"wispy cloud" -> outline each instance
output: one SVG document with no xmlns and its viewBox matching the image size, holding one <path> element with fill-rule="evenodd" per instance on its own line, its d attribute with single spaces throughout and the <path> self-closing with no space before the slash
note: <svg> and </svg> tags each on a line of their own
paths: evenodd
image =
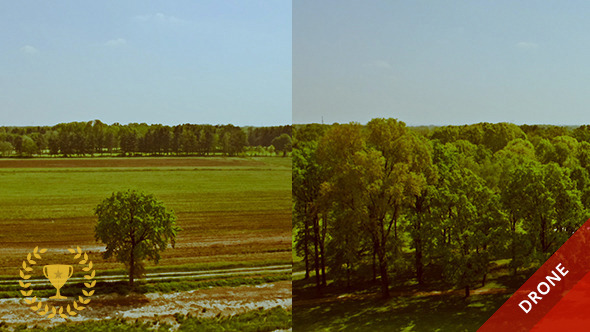
<svg viewBox="0 0 590 332">
<path fill-rule="evenodd" d="M 33 55 L 39 53 L 39 51 L 34 47 L 30 45 L 26 45 L 20 49 L 22 53 L 29 55 Z"/>
<path fill-rule="evenodd" d="M 533 42 L 521 41 L 522 42 L 518 42 L 516 45 L 517 48 L 527 50 L 536 49 L 540 46 L 539 45 Z"/>
<path fill-rule="evenodd" d="M 157 13 L 155 14 L 138 15 L 133 18 L 135 21 L 142 22 L 152 22 L 156 23 L 175 24 L 182 24 L 188 22 L 184 20 L 172 15 L 168 15 L 161 13 Z"/>
<path fill-rule="evenodd" d="M 127 44 L 127 42 L 125 39 L 121 38 L 116 38 L 118 39 L 113 39 L 106 42 L 105 45 L 105 46 L 114 47 L 121 46 Z"/>
<path fill-rule="evenodd" d="M 371 62 L 363 64 L 363 67 L 373 68 L 382 69 L 392 69 L 392 66 L 387 61 L 381 60 L 376 60 Z"/>
</svg>

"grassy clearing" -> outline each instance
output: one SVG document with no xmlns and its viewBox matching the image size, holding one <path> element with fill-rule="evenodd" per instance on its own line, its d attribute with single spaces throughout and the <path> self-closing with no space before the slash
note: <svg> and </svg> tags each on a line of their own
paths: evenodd
<svg viewBox="0 0 590 332">
<path fill-rule="evenodd" d="M 181 315 L 176 315 L 176 321 L 179 325 L 179 331 L 229 331 L 260 332 L 280 330 L 285 330 L 291 328 L 292 324 L 291 312 L 280 307 L 276 307 L 271 309 L 254 311 L 229 317 L 203 318 L 199 318 Z M 82 330 L 92 332 L 115 331 L 115 332 L 122 331 L 128 332 L 149 330 L 156 331 L 168 331 L 173 326 L 158 321 L 156 316 L 156 320 L 149 322 L 128 322 L 121 320 L 110 320 L 62 325 L 47 329 L 43 329 L 24 325 L 18 326 L 14 331 L 22 331 L 24 330 L 36 332 L 46 331 L 57 332 L 70 332 Z M 0 322 L 0 331 L 7 331 L 7 329 Z"/>
<path fill-rule="evenodd" d="M 1 160 L 0 172 L 0 275 L 15 276 L 26 254 L 38 245 L 50 249 L 41 263 L 63 262 L 66 248 L 78 245 L 89 251 L 97 271 L 121 271 L 122 264 L 104 260 L 96 253 L 102 249 L 94 240 L 93 230 L 96 219 L 93 215 L 94 206 L 114 191 L 134 189 L 152 193 L 174 211 L 183 230 L 178 236 L 176 249 L 164 251 L 159 266 L 148 264 L 147 271 L 177 271 L 235 264 L 243 266 L 263 265 L 267 262 L 291 262 L 291 158 L 272 157 L 256 158 L 159 158 L 67 159 L 30 159 L 25 162 L 35 164 L 12 169 L 7 163 L 20 160 Z"/>
<path fill-rule="evenodd" d="M 409 282 L 402 286 L 391 288 L 392 297 L 387 300 L 381 298 L 379 285 L 375 284 L 371 287 L 360 290 L 346 289 L 329 285 L 319 297 L 311 285 L 313 280 L 295 280 L 294 285 L 293 318 L 295 323 L 294 331 L 454 331 L 475 331 L 509 298 L 510 293 L 475 294 L 465 299 L 461 291 L 455 292 L 451 290 L 441 293 L 433 290 L 432 285 L 421 288 Z"/>
<path fill-rule="evenodd" d="M 380 284 L 369 281 L 358 282 L 350 289 L 331 280 L 321 294 L 316 293 L 314 272 L 309 279 L 304 280 L 304 264 L 300 261 L 294 265 L 292 274 L 294 299 L 293 306 L 294 331 L 414 331 L 476 331 L 536 270 L 537 265 L 519 271 L 518 276 L 512 276 L 508 259 L 492 261 L 489 277 L 485 285 L 473 288 L 471 297 L 465 300 L 462 289 L 453 289 L 452 285 L 429 275 L 427 285 L 418 286 L 413 274 L 405 275 L 392 273 L 391 300 L 382 300 L 380 293 Z M 366 279 L 371 279 L 367 274 Z"/>
<path fill-rule="evenodd" d="M 343 330 L 352 331 L 476 331 L 507 299 L 510 295 L 493 294 L 491 295 L 474 295 L 468 300 L 456 295 L 446 295 L 422 297 L 401 296 L 385 301 L 374 298 L 359 300 L 342 300 L 326 303 L 307 305 L 297 305 L 296 301 L 293 308 L 294 331 L 339 331 Z"/>
</svg>

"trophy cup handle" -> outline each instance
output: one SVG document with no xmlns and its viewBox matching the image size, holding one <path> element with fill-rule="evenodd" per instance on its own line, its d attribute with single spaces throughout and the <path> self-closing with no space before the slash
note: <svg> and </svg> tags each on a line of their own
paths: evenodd
<svg viewBox="0 0 590 332">
<path fill-rule="evenodd" d="M 44 266 L 43 267 L 43 272 L 45 277 L 49 279 L 48 273 L 47 272 L 47 268 L 48 266 L 46 265 Z"/>
<path fill-rule="evenodd" d="M 73 275 L 73 266 L 69 265 L 71 266 L 68 266 L 69 270 L 69 274 L 68 279 Z"/>
</svg>

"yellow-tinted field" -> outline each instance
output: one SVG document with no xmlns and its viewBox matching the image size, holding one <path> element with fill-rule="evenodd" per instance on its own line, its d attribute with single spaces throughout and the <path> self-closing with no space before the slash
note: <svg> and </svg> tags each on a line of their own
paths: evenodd
<svg viewBox="0 0 590 332">
<path fill-rule="evenodd" d="M 123 268 L 121 263 L 103 261 L 97 254 L 104 247 L 94 240 L 94 226 L 97 221 L 92 211 L 98 203 L 114 191 L 132 189 L 152 193 L 177 215 L 179 224 L 184 230 L 178 234 L 176 249 L 166 249 L 159 266 L 188 266 L 204 263 L 245 263 L 255 265 L 273 262 L 289 262 L 291 258 L 291 166 L 289 158 L 117 158 L 91 159 L 74 159 L 0 160 L 0 275 L 17 276 L 19 266 L 26 254 L 36 246 L 52 249 L 44 258 L 44 264 L 64 259 L 58 250 L 78 245 L 91 252 L 98 271 Z"/>
</svg>

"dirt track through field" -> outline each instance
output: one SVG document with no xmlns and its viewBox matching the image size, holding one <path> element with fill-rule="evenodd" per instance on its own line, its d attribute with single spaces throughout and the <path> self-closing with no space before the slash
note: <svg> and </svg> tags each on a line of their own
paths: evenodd
<svg viewBox="0 0 590 332">
<path fill-rule="evenodd" d="M 173 272 L 147 273 L 145 278 L 137 279 L 147 281 L 156 281 L 182 279 L 194 279 L 215 278 L 227 276 L 265 275 L 271 273 L 282 273 L 291 272 L 292 265 L 274 265 L 272 266 L 241 268 L 222 269 L 199 271 Z M 103 276 L 96 276 L 94 279 L 98 281 L 109 282 L 121 281 L 127 279 L 127 275 L 107 275 Z M 48 279 L 30 279 L 26 282 L 35 285 L 50 285 Z M 82 277 L 74 277 L 67 280 L 69 283 L 86 282 L 87 280 Z M 0 280 L 0 284 L 17 284 L 18 280 Z"/>
<path fill-rule="evenodd" d="M 102 320 L 106 319 L 119 318 L 131 320 L 154 321 L 166 322 L 177 328 L 178 324 L 173 316 L 178 313 L 185 315 L 190 314 L 194 316 L 208 318 L 218 316 L 229 316 L 259 309 L 268 309 L 278 306 L 285 308 L 292 308 L 292 292 L 291 281 L 281 281 L 253 286 L 221 287 L 163 294 L 158 293 L 119 295 L 113 294 L 94 296 L 88 306 L 76 316 L 69 319 L 74 322 Z M 66 319 L 58 318 L 49 319 L 36 314 L 20 299 L 0 299 L 0 320 L 10 325 L 17 325 L 25 323 L 31 326 L 37 325 L 43 327 L 58 325 L 64 323 Z"/>
</svg>

